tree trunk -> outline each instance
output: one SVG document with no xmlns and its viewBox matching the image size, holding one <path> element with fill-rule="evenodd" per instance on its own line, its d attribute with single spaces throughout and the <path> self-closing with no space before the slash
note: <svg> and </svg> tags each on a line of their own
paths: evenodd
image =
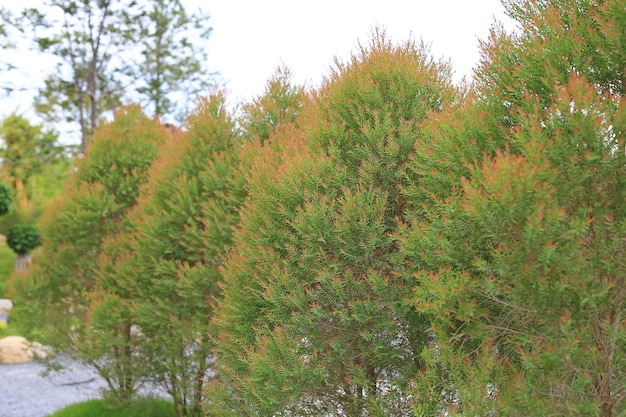
<svg viewBox="0 0 626 417">
<path fill-rule="evenodd" d="M 18 202 L 20 209 L 25 213 L 29 214 L 30 203 L 28 195 L 26 189 L 26 182 L 21 178 L 15 178 L 14 183 L 15 192 Z"/>
<path fill-rule="evenodd" d="M 25 271 L 30 263 L 31 263 L 31 257 L 29 253 L 24 253 L 26 254 L 18 254 L 18 255 L 15 262 L 15 270 L 18 271 Z"/>
</svg>

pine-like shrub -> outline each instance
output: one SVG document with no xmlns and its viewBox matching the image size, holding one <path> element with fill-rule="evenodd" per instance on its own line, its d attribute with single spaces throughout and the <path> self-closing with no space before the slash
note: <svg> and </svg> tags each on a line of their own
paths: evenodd
<svg viewBox="0 0 626 417">
<path fill-rule="evenodd" d="M 406 204 L 399 187 L 406 181 L 406 166 L 421 135 L 421 122 L 452 96 L 447 65 L 432 61 L 424 47 L 411 41 L 395 46 L 381 33 L 376 33 L 369 44 L 361 47 L 348 63 L 340 63 L 301 113 L 297 129 L 282 129 L 269 138 L 271 145 L 260 152 L 248 181 L 249 198 L 241 210 L 241 223 L 235 234 L 233 249 L 223 268 L 223 296 L 216 318 L 219 334 L 217 357 L 221 378 L 213 387 L 209 409 L 211 415 L 330 415 L 408 415 L 412 402 L 405 389 L 420 370 L 420 354 L 428 338 L 424 335 L 428 326 L 406 301 L 413 288 L 398 272 L 405 268 L 394 233 L 403 221 Z"/>
<path fill-rule="evenodd" d="M 621 1 L 551 1 L 540 2 L 506 1 L 507 11 L 521 23 L 521 32 L 509 35 L 497 28 L 483 45 L 483 60 L 477 71 L 475 87 L 466 101 L 447 109 L 429 128 L 431 140 L 421 143 L 409 168 L 416 180 L 404 191 L 413 205 L 421 204 L 411 215 L 410 227 L 401 231 L 404 253 L 413 264 L 407 276 L 416 278 L 414 300 L 417 310 L 432 321 L 432 342 L 422 356 L 428 366 L 415 384 L 419 415 L 580 415 L 611 416 L 623 414 L 624 332 L 622 328 L 624 288 L 620 265 L 625 245 L 624 174 L 626 158 L 623 115 L 624 73 L 623 64 L 626 18 Z"/>
<path fill-rule="evenodd" d="M 26 273 L 13 275 L 10 295 L 18 302 L 14 315 L 36 334 L 28 335 L 52 347 L 57 351 L 72 354 L 94 368 L 107 382 L 109 393 L 118 400 L 128 401 L 142 381 L 142 363 L 133 352 L 135 336 L 131 331 L 128 308 L 113 299 L 103 299 L 98 275 L 100 254 L 106 238 L 120 234 L 125 228 L 127 212 L 136 204 L 140 186 L 145 180 L 147 172 L 157 154 L 159 146 L 168 140 L 169 135 L 159 123 L 146 117 L 138 106 L 129 106 L 117 111 L 113 120 L 102 125 L 90 140 L 89 152 L 78 162 L 76 170 L 62 194 L 63 198 L 50 206 L 41 225 L 42 249 Z M 101 324 L 94 324 L 93 315 L 98 314 L 95 307 L 104 305 L 109 311 L 107 330 L 115 329 L 116 345 L 102 350 L 97 342 Z"/>
<path fill-rule="evenodd" d="M 224 94 L 220 92 L 202 100 L 192 115 L 188 118 L 186 131 L 177 133 L 175 140 L 164 146 L 148 175 L 148 182 L 142 187 L 139 203 L 128 216 L 128 227 L 125 233 L 107 239 L 100 261 L 99 281 L 102 299 L 128 306 L 141 343 L 136 347 L 149 381 L 162 388 L 172 396 L 177 416 L 200 416 L 204 384 L 210 376 L 210 367 L 214 359 L 210 337 L 214 333 L 211 318 L 214 309 L 212 298 L 217 297 L 220 259 L 229 244 L 230 229 L 238 219 L 236 210 L 243 190 L 237 190 L 239 140 L 234 122 L 226 110 Z M 94 310 L 93 323 L 100 323 L 103 336 L 99 341 L 103 346 L 115 347 L 115 334 L 107 323 L 109 307 L 104 303 Z"/>
<path fill-rule="evenodd" d="M 232 230 L 239 220 L 239 209 L 246 195 L 245 179 L 256 150 L 263 147 L 264 138 L 245 122 L 239 123 L 245 131 L 238 130 L 236 120 L 227 112 L 225 92 L 217 91 L 201 101 L 187 121 L 186 129 L 177 134 L 175 140 L 163 146 L 141 191 L 137 206 L 129 213 L 124 233 L 108 238 L 100 258 L 100 299 L 129 306 L 139 344 L 135 347 L 145 366 L 144 371 L 149 380 L 171 395 L 178 416 L 203 416 L 202 404 L 207 401 L 204 392 L 206 384 L 218 371 L 212 367 L 215 360 L 213 340 L 217 337 L 216 328 L 211 319 L 215 311 L 215 301 L 220 295 L 221 266 L 223 257 L 232 244 Z M 272 114 L 272 130 L 289 121 L 280 112 L 274 113 L 272 103 L 288 103 L 298 108 L 293 92 L 300 91 L 289 85 L 289 79 L 282 77 L 270 79 L 266 94 L 245 107 L 244 118 L 252 113 L 261 120 L 268 120 L 263 113 Z M 102 323 L 99 341 L 102 346 L 115 345 L 115 334 L 108 325 L 111 316 L 108 306 L 104 303 L 94 309 L 94 322 Z"/>
</svg>

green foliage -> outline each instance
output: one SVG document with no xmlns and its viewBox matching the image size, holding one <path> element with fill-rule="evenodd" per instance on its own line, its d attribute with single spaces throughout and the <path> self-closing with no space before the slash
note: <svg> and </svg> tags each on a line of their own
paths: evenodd
<svg viewBox="0 0 626 417">
<path fill-rule="evenodd" d="M 517 34 L 506 34 L 500 27 L 493 31 L 490 40 L 484 43 L 481 63 L 478 68 L 476 84 L 484 94 L 485 102 L 500 121 L 514 126 L 520 110 L 533 111 L 527 105 L 537 105 L 544 109 L 551 105 L 555 86 L 568 84 L 570 74 L 584 75 L 589 83 L 598 86 L 599 90 L 623 95 L 626 91 L 626 84 L 623 84 L 626 41 L 626 15 L 621 1 L 611 0 L 594 1 L 588 0 L 577 0 L 572 2 L 564 0 L 530 1 L 524 0 L 505 0 L 504 4 L 507 12 L 523 26 L 524 30 Z M 538 98 L 538 103 L 528 100 L 531 96 Z"/>
<path fill-rule="evenodd" d="M 164 146 L 149 173 L 138 204 L 129 215 L 127 233 L 113 237 L 106 242 L 101 258 L 98 279 L 103 299 L 116 299 L 120 306 L 114 309 L 105 304 L 95 307 L 92 313 L 93 322 L 102 326 L 91 338 L 93 346 L 115 346 L 119 343 L 110 334 L 115 327 L 110 325 L 111 318 L 127 308 L 144 341 L 136 350 L 146 366 L 145 373 L 150 380 L 166 390 L 173 398 L 177 416 L 202 416 L 203 390 L 213 358 L 210 336 L 215 334 L 211 319 L 215 309 L 212 300 L 218 296 L 219 268 L 224 251 L 230 247 L 231 228 L 238 222 L 237 210 L 245 195 L 242 185 L 243 172 L 238 170 L 238 154 L 241 147 L 233 120 L 226 110 L 224 95 L 220 92 L 203 100 L 188 120 L 188 130 Z"/>
<path fill-rule="evenodd" d="M 127 317 L 114 299 L 101 298 L 97 279 L 98 263 L 104 240 L 109 236 L 120 234 L 124 229 L 125 217 L 130 208 L 136 204 L 140 185 L 144 182 L 149 168 L 156 156 L 158 147 L 169 138 L 169 134 L 156 121 L 148 119 L 136 105 L 118 110 L 113 121 L 102 126 L 93 137 L 89 153 L 79 161 L 77 169 L 63 193 L 64 199 L 50 206 L 41 226 L 43 244 L 41 253 L 34 257 L 32 265 L 26 273 L 14 275 L 12 286 L 12 296 L 17 301 L 15 315 L 29 327 L 38 331 L 37 338 L 59 351 L 82 355 L 81 359 L 95 368 L 108 383 L 110 391 L 125 401 L 132 396 L 138 384 L 137 369 L 130 347 L 134 340 Z M 120 310 L 121 317 L 112 314 L 109 325 L 115 328 L 115 337 L 119 344 L 117 348 L 107 351 L 91 345 L 90 333 L 102 330 L 92 323 L 91 312 L 98 304 L 113 311 Z"/>
<path fill-rule="evenodd" d="M 4 38 L 7 35 L 5 25 L 5 21 L 8 20 L 10 14 L 9 11 L 4 9 L 4 6 L 0 11 L 0 39 L 3 39 L 4 42 Z M 4 47 L 6 45 L 2 44 L 0 44 Z"/>
<path fill-rule="evenodd" d="M 151 0 L 147 3 L 130 0 L 47 0 L 36 8 L 24 9 L 19 19 L 6 20 L 15 30 L 15 34 L 30 42 L 34 50 L 54 57 L 57 63 L 55 69 L 47 77 L 35 100 L 36 111 L 49 122 L 72 122 L 80 129 L 82 153 L 86 152 L 87 140 L 104 117 L 130 98 L 139 101 L 157 115 L 174 116 L 176 112 L 189 109 L 189 97 L 205 89 L 213 77 L 205 68 L 206 56 L 204 44 L 211 30 L 206 23 L 209 17 L 203 13 L 189 14 L 179 0 Z"/>
<path fill-rule="evenodd" d="M 175 415 L 207 415 L 488 416 L 556 415 L 612 417 L 626 414 L 626 357 L 624 257 L 626 250 L 626 126 L 624 63 L 626 16 L 621 0 L 506 0 L 506 11 L 520 23 L 519 33 L 507 34 L 497 26 L 483 45 L 474 85 L 465 92 L 452 89 L 448 65 L 431 60 L 425 47 L 411 41 L 395 46 L 379 31 L 345 63 L 339 62 L 319 90 L 308 94 L 290 84 L 290 72 L 281 68 L 269 81 L 265 94 L 244 106 L 237 121 L 225 110 L 225 97 L 219 92 L 202 101 L 174 140 L 133 106 L 122 111 L 96 135 L 89 153 L 80 163 L 62 201 L 51 208 L 42 227 L 45 246 L 31 269 L 12 278 L 11 290 L 17 301 L 16 318 L 38 332 L 38 340 L 79 355 L 103 375 L 115 400 L 130 403 L 138 383 L 155 382 L 172 395 Z M 159 19 L 160 10 L 148 8 L 141 19 Z M 139 23 L 168 37 L 166 26 L 152 25 Z M 168 106 L 167 98 L 154 96 L 155 108 Z M 172 1 L 174 19 L 182 19 L 178 2 Z M 41 47 L 55 48 L 56 40 L 42 38 Z M 162 84 L 156 75 L 145 92 Z M 148 48 L 160 57 L 155 43 Z"/>
<path fill-rule="evenodd" d="M 34 177 L 43 173 L 52 165 L 67 158 L 65 154 L 65 147 L 58 144 L 58 134 L 51 131 L 44 131 L 42 125 L 31 125 L 29 121 L 23 117 L 13 114 L 4 119 L 0 128 L 0 136 L 2 140 L 2 147 L 0 147 L 1 169 L 5 177 L 9 180 L 18 204 L 19 209 L 29 216 L 33 208 L 32 200 L 34 192 L 31 182 Z"/>
<path fill-rule="evenodd" d="M 0 183 L 0 216 L 3 216 L 8 213 L 11 203 L 13 199 L 13 194 L 11 190 L 8 186 L 3 183 Z"/>
<path fill-rule="evenodd" d="M 65 186 L 70 180 L 74 171 L 76 160 L 68 155 L 63 155 L 57 160 L 44 166 L 42 171 L 32 176 L 29 181 L 27 191 L 30 196 L 30 205 L 27 211 L 28 219 L 32 222 L 38 222 L 47 209 L 47 207 L 62 196 L 62 192 Z"/>
<path fill-rule="evenodd" d="M 173 404 L 164 400 L 156 398 L 146 398 L 137 400 L 128 405 L 122 407 L 111 405 L 108 401 L 98 399 L 90 400 L 70 405 L 48 416 L 50 417 L 83 417 L 88 416 L 111 417 L 171 417 L 175 416 Z"/>
<path fill-rule="evenodd" d="M 6 236 L 6 244 L 18 255 L 23 255 L 29 253 L 34 249 L 41 245 L 41 240 L 39 231 L 36 225 L 29 224 L 18 224 L 10 228 Z"/>
<path fill-rule="evenodd" d="M 550 89 L 553 83 L 564 84 L 568 83 L 568 76 L 575 69 L 579 75 L 584 75 L 591 84 L 597 85 L 601 90 L 624 95 L 624 63 L 626 59 L 626 12 L 621 2 L 613 0 L 579 0 L 572 2 L 565 0 L 554 0 L 529 2 L 525 0 L 507 0 L 503 2 L 508 14 L 524 26 L 524 30 L 513 44 L 513 48 L 503 54 L 502 59 L 514 59 L 521 67 L 514 70 L 510 68 L 504 72 L 514 75 L 533 90 L 543 88 Z M 550 76 L 541 80 L 543 74 Z"/>
<path fill-rule="evenodd" d="M 206 67 L 207 60 L 206 43 L 212 30 L 206 23 L 209 19 L 209 14 L 200 12 L 188 13 L 180 0 L 151 0 L 146 8 L 135 14 L 127 15 L 125 22 L 128 31 L 133 33 L 133 38 L 138 41 L 140 60 L 132 59 L 133 64 L 125 68 L 124 72 L 135 81 L 135 88 L 140 97 L 141 106 L 154 115 L 181 119 L 196 103 L 196 95 L 205 93 L 210 85 L 213 74 L 209 73 Z"/>
<path fill-rule="evenodd" d="M 415 406 L 418 414 L 475 415 L 576 415 L 611 416 L 624 414 L 624 406 L 617 393 L 624 389 L 624 332 L 621 328 L 624 294 L 619 263 L 624 250 L 624 171 L 623 66 L 611 64 L 623 54 L 623 36 L 618 29 L 626 22 L 619 2 L 607 1 L 598 6 L 586 1 L 569 2 L 551 1 L 543 2 L 508 2 L 509 9 L 524 25 L 520 34 L 509 35 L 496 31 L 484 48 L 483 62 L 477 73 L 476 89 L 467 102 L 448 109 L 430 128 L 432 140 L 423 143 L 410 167 L 417 179 L 405 193 L 420 208 L 414 212 L 410 227 L 403 231 L 403 252 L 415 263 L 410 272 L 418 279 L 414 299 L 417 309 L 431 317 L 434 343 L 423 354 L 429 366 L 416 384 L 416 397 L 426 399 Z"/>
<path fill-rule="evenodd" d="M 2 168 L 12 178 L 27 180 L 33 173 L 41 172 L 43 166 L 57 159 L 62 155 L 63 149 L 58 143 L 58 134 L 51 131 L 44 131 L 42 125 L 31 125 L 29 121 L 22 116 L 12 114 L 3 120 L 0 132 L 3 142 L 2 155 Z"/>
<path fill-rule="evenodd" d="M 24 223 L 28 223 L 29 220 L 24 213 L 16 208 L 14 203 L 9 212 L 0 218 L 0 234 L 6 235 L 10 229 L 14 226 L 18 224 Z"/>
<path fill-rule="evenodd" d="M 11 23 L 14 18 L 13 13 L 9 10 L 3 7 L 0 7 L 0 49 L 6 50 L 15 48 L 15 44 L 13 39 L 9 35 Z M 15 83 L 10 81 L 10 77 L 3 77 L 3 79 L 0 83 L 0 97 L 8 97 L 15 88 Z M 16 68 L 9 62 L 4 61 L 0 63 L 0 70 L 6 74 L 10 74 Z"/>
<path fill-rule="evenodd" d="M 243 111 L 240 119 L 240 123 L 246 137 L 251 138 L 256 137 L 262 141 L 267 140 L 282 125 L 286 123 L 295 123 L 304 101 L 304 89 L 291 83 L 293 74 L 289 68 L 283 67 L 278 67 L 267 83 L 263 94 L 252 101 L 243 105 Z"/>
<path fill-rule="evenodd" d="M 4 236 L 0 236 L 0 297 L 6 298 L 7 294 L 7 282 L 10 275 L 14 269 L 15 259 L 16 255 L 6 244 L 6 240 Z"/>
<path fill-rule="evenodd" d="M 209 413 L 213 415 L 323 415 L 334 412 L 349 415 L 405 415 L 410 412 L 410 400 L 404 393 L 409 382 L 419 371 L 426 324 L 402 301 L 412 292 L 397 272 L 404 267 L 393 232 L 397 230 L 405 205 L 399 190 L 414 143 L 420 139 L 420 123 L 451 97 L 448 67 L 430 59 L 425 48 L 410 41 L 396 47 L 381 33 L 375 34 L 370 44 L 361 48 L 348 64 L 340 64 L 313 100 L 303 110 L 296 129 L 282 129 L 269 138 L 271 146 L 260 151 L 248 181 L 249 199 L 241 211 L 242 222 L 235 234 L 235 245 L 224 266 L 224 297 L 219 306 L 217 322 L 219 328 L 218 363 L 222 368 L 221 381 L 212 387 Z"/>
</svg>

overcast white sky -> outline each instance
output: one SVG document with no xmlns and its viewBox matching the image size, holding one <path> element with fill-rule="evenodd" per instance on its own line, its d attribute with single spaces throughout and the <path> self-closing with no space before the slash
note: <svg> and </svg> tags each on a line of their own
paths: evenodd
<svg viewBox="0 0 626 417">
<path fill-rule="evenodd" d="M 219 71 L 226 80 L 230 80 L 229 86 L 236 97 L 248 97 L 262 92 L 265 82 L 279 64 L 283 63 L 292 69 L 297 82 L 317 85 L 328 72 L 334 56 L 347 58 L 359 40 L 367 40 L 371 28 L 377 25 L 384 28 L 394 41 L 401 42 L 412 36 L 431 44 L 434 56 L 451 58 L 458 79 L 470 74 L 479 57 L 478 38 L 486 38 L 494 18 L 509 23 L 499 0 L 320 0 L 314 1 L 280 0 L 216 0 L 206 3 L 200 0 L 187 0 L 188 4 L 206 4 L 203 9 L 210 12 L 213 31 L 210 41 L 209 64 L 214 71 Z"/>
<path fill-rule="evenodd" d="M 209 69 L 220 73 L 236 100 L 245 100 L 262 93 L 267 79 L 281 63 L 291 68 L 296 82 L 315 87 L 328 72 L 334 56 L 347 59 L 359 40 L 366 41 L 373 26 L 383 27 L 395 42 L 402 42 L 411 36 L 431 44 L 434 56 L 451 59 L 458 80 L 465 75 L 469 76 L 479 57 L 478 39 L 487 37 L 489 29 L 495 18 L 513 27 L 504 14 L 499 0 L 321 0 L 313 1 L 291 0 L 183 0 L 190 11 L 200 7 L 211 14 L 209 24 L 214 28 L 209 43 Z M 5 117 L 14 110 L 28 115 L 32 97 L 25 94 L 12 100 L 0 100 L 0 117 Z M 0 5 L 15 10 L 26 6 L 35 7 L 42 0 L 0 0 Z M 48 72 L 44 65 L 30 65 L 26 85 L 35 85 L 42 80 L 37 74 Z"/>
</svg>

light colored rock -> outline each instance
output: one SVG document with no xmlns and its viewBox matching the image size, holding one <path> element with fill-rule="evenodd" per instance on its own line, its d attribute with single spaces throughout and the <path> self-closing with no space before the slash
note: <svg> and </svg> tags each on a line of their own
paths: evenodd
<svg viewBox="0 0 626 417">
<path fill-rule="evenodd" d="M 19 336 L 8 336 L 0 340 L 0 364 L 15 364 L 31 362 L 33 360 L 34 356 L 33 352 L 29 345 L 28 341 L 24 338 Z"/>
<path fill-rule="evenodd" d="M 32 351 L 35 357 L 39 358 L 40 359 L 45 359 L 48 357 L 53 355 L 53 351 L 51 347 L 42 345 L 41 343 L 37 342 L 33 342 L 31 346 Z"/>
<path fill-rule="evenodd" d="M 0 299 L 0 310 L 3 310 L 7 312 L 11 310 L 13 307 L 13 303 L 11 300 L 7 299 Z"/>
</svg>

